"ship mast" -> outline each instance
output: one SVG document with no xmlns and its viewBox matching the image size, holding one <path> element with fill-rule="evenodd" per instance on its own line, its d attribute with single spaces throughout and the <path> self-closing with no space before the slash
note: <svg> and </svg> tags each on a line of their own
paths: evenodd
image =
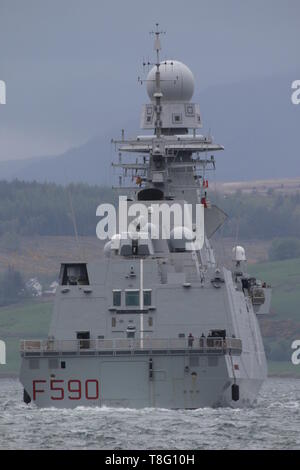
<svg viewBox="0 0 300 470">
<path fill-rule="evenodd" d="M 156 90 L 154 94 L 155 102 L 155 112 L 156 116 L 155 127 L 155 133 L 158 139 L 160 138 L 162 133 L 161 128 L 161 102 L 162 96 L 161 87 L 160 64 L 160 49 L 161 51 L 160 35 L 164 32 L 159 30 L 159 25 L 160 24 L 156 23 L 156 31 L 150 33 L 155 35 L 154 45 L 154 49 L 156 52 L 156 67 L 155 80 Z"/>
<path fill-rule="evenodd" d="M 160 190 L 161 198 L 170 199 L 183 198 L 191 202 L 199 202 L 206 193 L 206 178 L 207 172 L 215 169 L 214 157 L 206 154 L 223 149 L 221 145 L 215 144 L 210 136 L 205 136 L 196 133 L 196 129 L 202 127 L 199 105 L 191 101 L 194 89 L 194 77 L 189 68 L 180 62 L 173 60 L 168 60 L 161 62 L 161 35 L 166 33 L 160 30 L 157 22 L 156 30 L 150 32 L 154 37 L 154 47 L 156 58 L 154 63 L 148 62 L 142 65 L 153 66 L 145 80 L 137 79 L 141 83 L 146 82 L 150 103 L 143 105 L 141 120 L 141 128 L 154 131 L 153 135 L 143 135 L 133 139 L 125 139 L 123 130 L 121 140 L 112 140 L 119 153 L 119 161 L 111 165 L 116 169 L 121 169 L 119 176 L 119 185 L 113 188 L 146 201 L 147 193 L 141 194 L 146 190 L 156 190 L 156 196 L 152 199 L 157 199 Z M 137 156 L 135 160 L 122 161 L 122 153 L 130 153 Z M 137 183 L 135 187 L 128 184 L 130 178 Z"/>
</svg>

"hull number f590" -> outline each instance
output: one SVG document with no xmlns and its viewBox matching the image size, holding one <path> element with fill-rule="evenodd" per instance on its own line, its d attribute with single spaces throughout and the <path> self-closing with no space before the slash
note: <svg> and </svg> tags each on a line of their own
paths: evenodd
<svg viewBox="0 0 300 470">
<path fill-rule="evenodd" d="M 35 401 L 38 395 L 46 392 L 51 394 L 50 399 L 54 401 L 67 399 L 72 400 L 79 400 L 83 399 L 90 400 L 95 400 L 99 399 L 99 383 L 97 379 L 88 379 L 84 381 L 76 379 L 72 379 L 68 381 L 61 380 L 51 379 L 49 384 L 47 380 L 39 379 L 41 380 L 33 380 L 33 386 L 32 384 L 33 394 L 33 401 Z"/>
</svg>

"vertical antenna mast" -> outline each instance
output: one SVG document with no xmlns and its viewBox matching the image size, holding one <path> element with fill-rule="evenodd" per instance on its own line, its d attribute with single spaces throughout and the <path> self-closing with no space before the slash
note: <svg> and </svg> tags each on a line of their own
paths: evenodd
<svg viewBox="0 0 300 470">
<path fill-rule="evenodd" d="M 156 137 L 159 138 L 161 137 L 161 118 L 160 120 L 161 112 L 161 102 L 162 94 L 161 90 L 160 69 L 160 52 L 161 48 L 160 37 L 161 34 L 166 34 L 162 31 L 159 31 L 159 23 L 156 23 L 156 31 L 150 33 L 155 35 L 154 44 L 154 49 L 156 52 L 156 68 L 155 81 L 156 89 L 154 95 L 156 107 L 155 108 L 156 119 L 155 124 L 155 129 Z"/>
</svg>

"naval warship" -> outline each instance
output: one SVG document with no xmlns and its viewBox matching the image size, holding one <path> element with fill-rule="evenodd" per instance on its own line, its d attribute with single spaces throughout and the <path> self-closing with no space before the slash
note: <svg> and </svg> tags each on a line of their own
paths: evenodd
<svg viewBox="0 0 300 470">
<path fill-rule="evenodd" d="M 194 76 L 187 66 L 176 60 L 160 60 L 161 34 L 157 27 L 154 33 L 155 62 L 151 64 L 145 82 L 150 101 L 142 107 L 141 125 L 148 133 L 126 141 L 123 131 L 120 140 L 114 142 L 119 156 L 113 166 L 118 175 L 119 189 L 129 210 L 136 203 L 146 208 L 146 214 L 152 215 L 153 207 L 162 205 L 168 209 L 198 206 L 204 217 L 198 220 L 191 210 L 189 228 L 171 217 L 169 237 L 164 237 L 160 227 L 142 216 L 134 218 L 129 228 L 118 230 L 105 245 L 102 260 L 91 262 L 75 261 L 62 263 L 48 338 L 22 341 L 20 380 L 24 388 L 24 401 L 42 407 L 72 408 L 78 406 L 100 406 L 136 408 L 157 407 L 172 409 L 195 409 L 201 407 L 247 407 L 254 403 L 267 373 L 266 359 L 257 316 L 269 313 L 271 288 L 248 274 L 245 250 L 240 246 L 233 246 L 230 266 L 220 265 L 212 247 L 212 237 L 228 218 L 223 211 L 209 200 L 209 176 L 215 168 L 215 152 L 223 150 L 223 146 L 216 144 L 211 136 L 201 135 L 198 130 L 202 125 L 199 105 L 193 102 Z"/>
</svg>

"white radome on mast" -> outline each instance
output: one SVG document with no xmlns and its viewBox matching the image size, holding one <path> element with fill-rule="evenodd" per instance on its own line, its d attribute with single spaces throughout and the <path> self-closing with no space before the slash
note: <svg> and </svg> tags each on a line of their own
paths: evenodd
<svg viewBox="0 0 300 470">
<path fill-rule="evenodd" d="M 186 65 L 179 61 L 173 60 L 168 60 L 160 62 L 160 87 L 162 95 L 161 99 L 164 103 L 166 101 L 181 102 L 189 102 L 193 96 L 194 90 L 194 77 L 192 72 Z M 155 93 L 155 79 L 156 67 L 153 67 L 150 71 L 147 77 L 147 92 L 151 101 L 153 101 Z"/>
</svg>

